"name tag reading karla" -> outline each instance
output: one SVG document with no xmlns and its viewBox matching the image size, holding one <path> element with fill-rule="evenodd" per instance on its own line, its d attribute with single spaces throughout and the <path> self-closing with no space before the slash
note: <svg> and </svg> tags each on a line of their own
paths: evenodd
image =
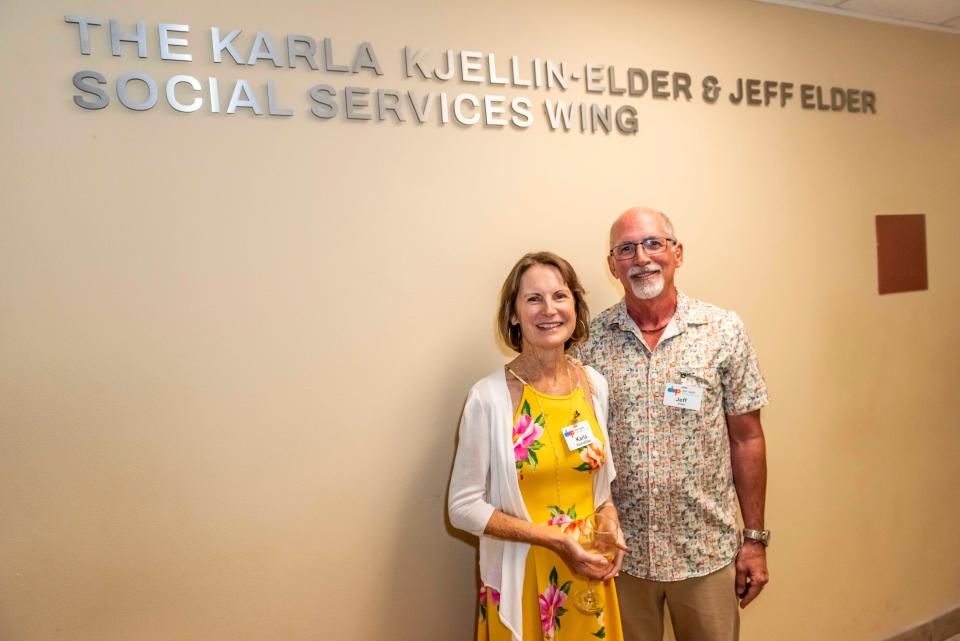
<svg viewBox="0 0 960 641">
<path fill-rule="evenodd" d="M 563 436 L 570 451 L 574 451 L 593 443 L 598 443 L 587 421 L 582 421 L 575 424 L 567 426 L 562 429 Z"/>
<path fill-rule="evenodd" d="M 703 394 L 703 388 L 695 385 L 691 385 L 676 383 L 669 383 L 666 387 L 663 401 L 665 405 L 678 408 L 698 411 L 700 410 Z"/>
</svg>

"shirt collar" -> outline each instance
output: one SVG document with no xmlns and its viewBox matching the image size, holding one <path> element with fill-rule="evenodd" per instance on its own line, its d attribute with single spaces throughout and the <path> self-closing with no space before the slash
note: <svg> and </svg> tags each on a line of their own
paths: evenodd
<svg viewBox="0 0 960 641">
<path fill-rule="evenodd" d="M 706 324 L 708 320 L 704 310 L 699 302 L 689 297 L 682 291 L 678 289 L 677 294 L 677 307 L 670 324 L 675 331 L 666 332 L 662 338 L 667 338 L 666 334 L 675 335 L 683 332 L 688 325 L 699 325 Z M 636 324 L 628 313 L 625 298 L 622 298 L 616 307 L 609 323 L 610 328 L 616 326 L 625 331 L 632 331 L 637 329 Z"/>
<path fill-rule="evenodd" d="M 702 325 L 708 322 L 706 311 L 700 302 L 687 296 L 687 295 L 678 289 L 678 299 L 677 308 L 674 317 L 680 327 L 684 328 L 689 325 Z"/>
</svg>

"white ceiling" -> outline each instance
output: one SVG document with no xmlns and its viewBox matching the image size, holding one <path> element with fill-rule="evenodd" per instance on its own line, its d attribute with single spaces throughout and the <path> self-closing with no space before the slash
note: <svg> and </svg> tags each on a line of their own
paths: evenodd
<svg viewBox="0 0 960 641">
<path fill-rule="evenodd" d="M 960 0 L 757 0 L 757 1 L 825 12 L 852 17 L 886 22 L 906 26 L 947 32 L 960 35 Z"/>
</svg>

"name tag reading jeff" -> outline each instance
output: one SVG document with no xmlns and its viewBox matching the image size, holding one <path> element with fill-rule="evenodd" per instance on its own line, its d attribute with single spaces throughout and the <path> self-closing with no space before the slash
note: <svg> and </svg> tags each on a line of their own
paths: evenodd
<svg viewBox="0 0 960 641">
<path fill-rule="evenodd" d="M 567 446 L 570 451 L 574 451 L 591 444 L 599 442 L 594 436 L 589 424 L 586 420 L 581 422 L 567 426 L 561 430 Z"/>
<path fill-rule="evenodd" d="M 697 411 L 700 409 L 703 395 L 703 390 L 700 386 L 671 383 L 666 386 L 663 403 L 668 406 Z"/>
</svg>

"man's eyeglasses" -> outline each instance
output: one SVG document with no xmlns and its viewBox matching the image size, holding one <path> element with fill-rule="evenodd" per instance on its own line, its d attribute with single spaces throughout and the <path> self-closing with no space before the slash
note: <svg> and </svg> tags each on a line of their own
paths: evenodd
<svg viewBox="0 0 960 641">
<path fill-rule="evenodd" d="M 649 256 L 664 252 L 667 248 L 669 243 L 676 243 L 675 239 L 663 237 L 649 237 L 637 242 L 625 242 L 612 248 L 609 254 L 617 260 L 626 260 L 634 258 L 637 254 L 638 246 L 642 246 L 644 253 Z"/>
</svg>

